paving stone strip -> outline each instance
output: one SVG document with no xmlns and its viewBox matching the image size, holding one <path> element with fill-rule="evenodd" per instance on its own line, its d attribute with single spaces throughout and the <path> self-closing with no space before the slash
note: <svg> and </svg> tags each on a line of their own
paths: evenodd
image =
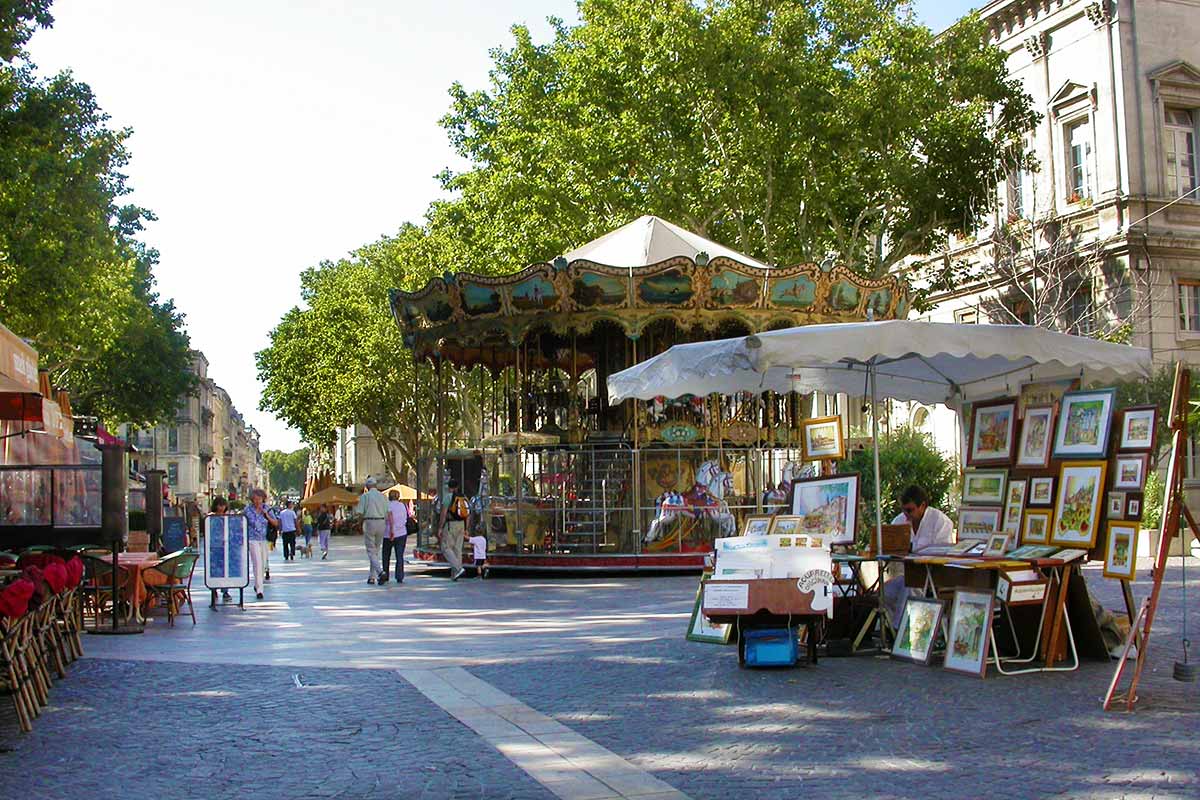
<svg viewBox="0 0 1200 800">
<path fill-rule="evenodd" d="M 501 691 L 462 668 L 399 670 L 399 674 L 426 697 L 468 727 L 539 783 L 563 800 L 607 800 L 611 798 L 636 798 L 640 800 L 688 800 L 688 796 L 630 763 L 621 757 Z"/>
</svg>

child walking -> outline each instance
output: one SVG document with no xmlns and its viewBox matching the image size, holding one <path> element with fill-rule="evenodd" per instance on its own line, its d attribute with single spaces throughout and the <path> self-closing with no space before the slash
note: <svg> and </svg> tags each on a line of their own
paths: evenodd
<svg viewBox="0 0 1200 800">
<path fill-rule="evenodd" d="M 473 549 L 474 566 L 478 577 L 483 580 L 486 576 L 486 564 L 487 540 L 485 536 L 478 534 L 469 538 L 469 541 Z"/>
</svg>

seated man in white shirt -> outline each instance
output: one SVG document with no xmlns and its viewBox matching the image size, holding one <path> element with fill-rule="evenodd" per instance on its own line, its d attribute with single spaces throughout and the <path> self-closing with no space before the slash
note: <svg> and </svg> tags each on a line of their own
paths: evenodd
<svg viewBox="0 0 1200 800">
<path fill-rule="evenodd" d="M 950 519 L 938 509 L 929 507 L 927 493 L 923 488 L 913 485 L 904 490 L 900 498 L 902 513 L 893 520 L 892 524 L 908 523 L 911 527 L 910 551 L 915 552 L 934 545 L 951 545 L 954 540 L 954 528 Z M 883 588 L 885 605 L 890 615 L 893 628 L 898 628 L 910 591 L 905 587 L 903 574 L 888 578 Z"/>
</svg>

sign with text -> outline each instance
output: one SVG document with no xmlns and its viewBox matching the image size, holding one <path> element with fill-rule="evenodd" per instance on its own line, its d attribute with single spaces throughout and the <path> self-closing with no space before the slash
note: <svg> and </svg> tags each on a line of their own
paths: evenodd
<svg viewBox="0 0 1200 800">
<path fill-rule="evenodd" d="M 245 516 L 239 514 L 209 515 L 205 518 L 205 586 L 210 589 L 221 589 L 244 588 L 249 584 L 249 554 Z"/>
</svg>

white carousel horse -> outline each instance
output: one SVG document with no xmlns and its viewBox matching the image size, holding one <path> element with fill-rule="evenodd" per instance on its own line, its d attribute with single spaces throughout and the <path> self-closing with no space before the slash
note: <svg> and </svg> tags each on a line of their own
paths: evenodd
<svg viewBox="0 0 1200 800">
<path fill-rule="evenodd" d="M 767 491 L 764 496 L 764 505 L 783 505 L 789 496 L 794 483 L 799 480 L 815 476 L 816 472 L 812 465 L 801 466 L 795 462 L 787 461 L 781 471 L 781 479 L 778 486 Z"/>
<path fill-rule="evenodd" d="M 724 499 L 725 494 L 733 489 L 732 474 L 722 468 L 715 458 L 702 463 L 697 469 L 693 488 L 687 493 L 668 491 L 656 498 L 656 514 L 643 541 L 650 543 L 657 541 L 669 525 L 681 517 L 696 519 L 710 519 L 718 525 L 721 535 L 726 537 L 736 535 L 736 521 Z"/>
</svg>

